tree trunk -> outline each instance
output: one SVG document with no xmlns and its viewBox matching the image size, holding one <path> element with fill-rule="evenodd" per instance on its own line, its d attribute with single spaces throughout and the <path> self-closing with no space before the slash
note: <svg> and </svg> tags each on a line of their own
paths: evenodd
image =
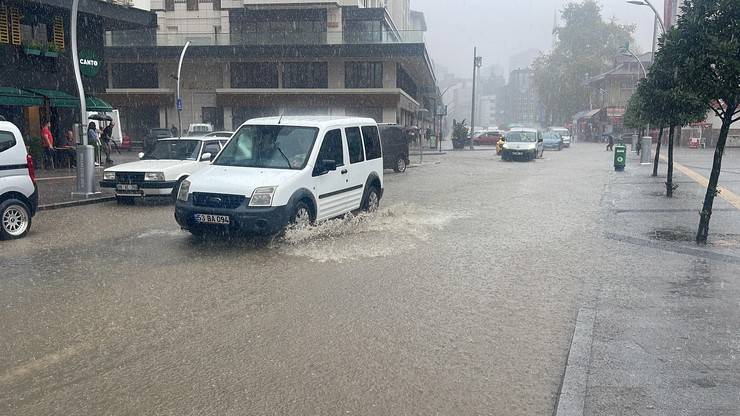
<svg viewBox="0 0 740 416">
<path fill-rule="evenodd" d="M 696 237 L 697 244 L 706 244 L 708 237 L 709 224 L 712 212 L 713 202 L 717 192 L 717 186 L 721 170 L 721 166 L 723 154 L 732 119 L 737 108 L 737 104 L 732 103 L 725 111 L 725 116 L 723 120 L 715 150 L 713 164 L 702 210 L 700 214 L 700 221 Z"/>
<path fill-rule="evenodd" d="M 654 159 L 654 163 L 652 176 L 657 178 L 658 173 L 659 159 L 660 155 L 661 145 L 664 128 L 662 126 L 659 131 L 658 141 L 657 141 L 655 158 Z"/>
<path fill-rule="evenodd" d="M 673 196 L 673 155 L 674 143 L 675 125 L 671 125 L 669 129 L 668 154 L 668 165 L 666 187 L 666 196 L 670 198 Z"/>
</svg>

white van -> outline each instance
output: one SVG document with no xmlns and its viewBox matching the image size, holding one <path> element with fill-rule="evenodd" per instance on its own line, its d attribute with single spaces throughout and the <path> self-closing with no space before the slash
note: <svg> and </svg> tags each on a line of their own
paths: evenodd
<svg viewBox="0 0 740 416">
<path fill-rule="evenodd" d="M 305 224 L 332 218 L 360 209 L 372 211 L 378 208 L 383 192 L 383 167 L 382 148 L 377 125 L 373 119 L 340 117 L 274 117 L 249 120 L 242 125 L 211 164 L 182 182 L 177 197 L 175 216 L 181 227 L 197 235 L 213 230 L 230 231 L 242 231 L 255 234 L 273 234 L 279 232 L 290 223 Z"/>
<path fill-rule="evenodd" d="M 0 121 L 0 239 L 15 239 L 23 237 L 29 230 L 31 226 L 31 220 L 36 211 L 38 204 L 38 196 L 33 163 L 31 158 L 28 154 L 21 133 L 15 125 L 6 121 Z"/>
</svg>

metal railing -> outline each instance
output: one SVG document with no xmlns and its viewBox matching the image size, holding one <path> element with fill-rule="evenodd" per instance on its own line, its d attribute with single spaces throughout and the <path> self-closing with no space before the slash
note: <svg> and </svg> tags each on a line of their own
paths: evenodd
<svg viewBox="0 0 740 416">
<path fill-rule="evenodd" d="M 367 45 L 378 44 L 397 44 L 424 43 L 424 31 L 407 31 L 391 32 L 387 31 L 367 32 L 334 31 L 314 32 L 249 32 L 227 33 L 156 33 L 146 30 L 131 30 L 129 31 L 115 31 L 106 33 L 105 46 L 110 47 L 151 47 L 182 46 L 189 40 L 193 46 L 255 46 L 262 45 L 266 46 L 275 45 L 330 45 L 353 44 Z"/>
</svg>

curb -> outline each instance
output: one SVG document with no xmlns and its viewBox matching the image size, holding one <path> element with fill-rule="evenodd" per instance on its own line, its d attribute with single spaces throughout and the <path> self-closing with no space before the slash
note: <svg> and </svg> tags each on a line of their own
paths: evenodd
<svg viewBox="0 0 740 416">
<path fill-rule="evenodd" d="M 593 330 L 595 318 L 595 309 L 584 307 L 579 309 L 562 382 L 558 396 L 557 405 L 553 416 L 582 416 L 584 412 L 588 377 L 591 355 L 591 350 L 593 339 Z"/>
<path fill-rule="evenodd" d="M 423 153 L 423 156 L 434 156 L 445 155 L 448 153 L 446 152 L 432 152 L 426 153 L 427 152 Z M 419 156 L 419 153 L 409 153 L 409 156 Z"/>
<path fill-rule="evenodd" d="M 102 197 L 83 200 L 75 201 L 69 201 L 49 204 L 41 205 L 37 208 L 37 211 L 46 211 L 59 209 L 79 206 L 90 205 L 100 203 L 107 202 L 115 200 L 115 196 L 105 196 L 107 197 Z"/>
</svg>

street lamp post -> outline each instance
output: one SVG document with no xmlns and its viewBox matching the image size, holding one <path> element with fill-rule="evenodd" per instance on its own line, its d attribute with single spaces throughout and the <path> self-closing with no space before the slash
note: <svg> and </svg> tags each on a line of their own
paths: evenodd
<svg viewBox="0 0 740 416">
<path fill-rule="evenodd" d="M 666 33 L 665 26 L 663 20 L 655 7 L 651 3 L 649 0 L 627 0 L 627 3 L 634 4 L 632 5 L 646 6 L 650 7 L 654 13 L 655 17 L 658 21 L 659 25 L 661 29 L 661 33 L 664 34 Z"/>
<path fill-rule="evenodd" d="M 76 156 L 77 160 L 76 183 L 75 191 L 72 193 L 72 197 L 88 198 L 97 194 L 95 186 L 94 148 L 88 142 L 85 132 L 85 122 L 87 118 L 87 112 L 84 89 L 81 76 L 79 57 L 78 54 L 77 35 L 79 0 L 73 0 L 71 12 L 70 36 L 72 53 L 73 68 L 80 102 L 80 125 L 79 132 L 82 137 L 81 145 L 77 146 Z"/>
<path fill-rule="evenodd" d="M 181 111 L 183 110 L 183 105 L 181 96 L 180 91 L 180 85 L 182 64 L 184 59 L 185 54 L 191 42 L 187 41 L 183 48 L 179 59 L 177 75 L 176 102 L 176 106 L 178 117 L 178 136 L 181 137 L 182 133 Z"/>
<path fill-rule="evenodd" d="M 472 92 L 471 118 L 470 141 L 470 150 L 474 149 L 473 139 L 475 123 L 475 117 L 476 85 L 476 79 L 477 71 L 482 65 L 482 57 L 477 56 L 477 46 L 474 49 L 473 71 Z"/>
</svg>

